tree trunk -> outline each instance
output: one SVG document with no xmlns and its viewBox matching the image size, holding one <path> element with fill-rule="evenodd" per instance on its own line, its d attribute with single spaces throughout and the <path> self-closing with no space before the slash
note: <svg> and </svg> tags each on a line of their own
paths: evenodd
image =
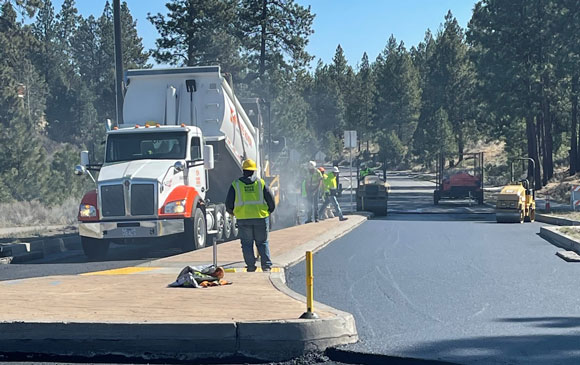
<svg viewBox="0 0 580 365">
<path fill-rule="evenodd" d="M 464 157 L 464 147 L 465 149 L 463 134 L 462 130 L 459 130 L 457 139 L 458 149 L 458 155 L 459 155 L 457 164 L 461 163 L 463 161 Z"/>
<path fill-rule="evenodd" d="M 545 172 L 546 168 L 545 164 L 547 159 L 546 158 L 545 130 L 544 125 L 544 118 L 541 112 L 536 117 L 536 128 L 538 143 L 538 150 L 539 148 L 538 157 L 540 160 L 541 165 L 541 169 L 542 175 L 541 173 L 542 186 L 547 184 L 546 174 Z"/>
<path fill-rule="evenodd" d="M 263 77 L 265 73 L 265 69 L 266 47 L 266 27 L 268 6 L 268 0 L 262 0 L 261 28 L 261 34 L 260 41 L 261 39 L 260 52 L 260 57 L 259 74 L 263 82 Z"/>
<path fill-rule="evenodd" d="M 188 27 L 187 36 L 186 40 L 188 49 L 187 52 L 187 66 L 195 66 L 194 58 L 195 54 L 195 49 L 194 36 L 193 32 L 192 27 Z M 188 13 L 187 15 L 189 24 L 194 24 L 195 19 L 194 15 L 196 12 L 195 5 L 193 1 L 188 1 Z"/>
<path fill-rule="evenodd" d="M 546 176 L 546 183 L 552 178 L 554 173 L 553 160 L 553 137 L 552 133 L 553 125 L 553 119 L 554 117 L 550 110 L 549 105 L 548 106 L 548 112 L 544 127 L 545 129 L 545 138 L 546 154 L 545 158 L 546 158 L 545 164 L 546 168 L 545 167 L 544 173 Z"/>
<path fill-rule="evenodd" d="M 543 167 L 544 165 L 543 174 L 544 186 L 553 176 L 553 148 L 552 125 L 553 116 L 550 107 L 550 100 L 546 94 L 550 87 L 550 82 L 549 77 L 545 74 L 542 93 L 543 97 L 543 108 L 542 112 L 543 118 L 542 122 L 543 126 L 543 138 L 544 144 Z"/>
<path fill-rule="evenodd" d="M 578 125 L 577 123 L 578 101 L 577 91 L 578 83 L 578 76 L 579 75 L 575 74 L 572 79 L 571 86 L 572 90 L 570 95 L 572 108 L 571 115 L 571 129 L 570 152 L 570 175 L 575 175 L 577 170 L 578 164 L 578 146 L 577 129 Z"/>
<path fill-rule="evenodd" d="M 530 163 L 528 169 L 528 176 L 534 178 L 535 182 L 535 188 L 537 189 L 541 188 L 541 182 L 539 170 L 539 165 L 537 143 L 536 129 L 533 117 L 530 112 L 526 118 L 526 129 L 528 144 L 528 157 L 535 161 L 536 171 L 533 171 Z"/>
</svg>

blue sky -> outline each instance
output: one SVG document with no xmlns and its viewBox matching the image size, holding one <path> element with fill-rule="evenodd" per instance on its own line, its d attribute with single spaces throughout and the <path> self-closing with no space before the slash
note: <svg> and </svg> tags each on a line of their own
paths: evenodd
<svg viewBox="0 0 580 365">
<path fill-rule="evenodd" d="M 350 64 L 356 66 L 365 50 L 372 62 L 382 50 L 390 35 L 394 34 L 398 41 L 403 40 L 408 49 L 422 40 L 426 29 L 430 28 L 435 34 L 448 10 L 452 11 L 462 27 L 466 27 L 476 0 L 303 0 L 295 0 L 305 6 L 310 5 L 312 10 L 316 15 L 313 26 L 315 33 L 311 36 L 308 51 L 316 57 L 314 65 L 319 58 L 326 63 L 331 61 L 338 44 L 341 45 Z M 165 0 L 126 0 L 133 16 L 137 21 L 138 31 L 147 49 L 153 48 L 158 34 L 156 30 L 147 19 L 147 13 L 165 13 Z M 77 0 L 77 7 L 83 16 L 93 15 L 100 16 L 106 0 Z M 63 0 L 53 0 L 56 13 L 60 8 Z"/>
</svg>

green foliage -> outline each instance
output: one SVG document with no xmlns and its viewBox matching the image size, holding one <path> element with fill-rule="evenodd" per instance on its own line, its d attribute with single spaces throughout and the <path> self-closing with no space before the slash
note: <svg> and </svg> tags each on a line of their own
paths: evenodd
<svg viewBox="0 0 580 365">
<path fill-rule="evenodd" d="M 407 150 L 395 131 L 392 130 L 385 135 L 381 135 L 380 142 L 380 148 L 379 157 L 380 161 L 385 162 L 388 169 L 394 169 L 399 168 L 405 157 Z"/>
<path fill-rule="evenodd" d="M 415 131 L 419 116 L 421 91 L 419 87 L 419 78 L 409 53 L 402 42 L 398 45 L 395 36 L 391 36 L 381 56 L 375 66 L 376 77 L 375 82 L 376 95 L 375 106 L 376 124 L 379 129 L 395 132 L 399 140 L 406 144 L 410 142 Z"/>
<path fill-rule="evenodd" d="M 247 78 L 247 82 L 257 77 L 259 82 L 257 86 L 261 88 L 268 85 L 268 78 L 274 72 L 282 71 L 290 74 L 298 70 L 304 69 L 312 58 L 306 51 L 309 36 L 313 33 L 312 26 L 314 16 L 310 11 L 310 7 L 306 8 L 296 3 L 292 0 L 240 0 L 238 7 L 238 19 L 239 25 L 238 34 L 243 46 L 243 53 L 248 55 L 249 66 L 251 71 Z"/>
<path fill-rule="evenodd" d="M 166 5 L 168 12 L 167 17 L 159 13 L 155 15 L 149 14 L 148 18 L 155 27 L 161 36 L 156 42 L 156 49 L 151 52 L 157 61 L 174 65 L 189 66 L 213 64 L 220 64 L 226 72 L 236 73 L 246 67 L 240 55 L 241 40 L 235 36 L 237 31 L 236 8 L 236 1 L 232 0 L 171 0 Z"/>
<path fill-rule="evenodd" d="M 87 148 L 98 154 L 102 148 L 101 142 L 104 134 L 104 119 L 112 117 L 110 113 L 114 108 L 114 62 L 112 16 L 111 5 L 107 2 L 102 16 L 98 20 L 91 16 L 84 18 L 78 15 L 74 0 L 65 0 L 60 10 L 56 15 L 51 0 L 3 1 L 0 10 L 0 115 L 0 195 L 0 202 L 19 200 L 35 200 L 56 205 L 68 197 L 80 197 L 85 190 L 91 188 L 86 179 L 80 179 L 72 175 L 73 166 L 78 163 L 79 150 Z M 148 54 L 144 49 L 126 3 L 122 3 L 124 63 L 125 67 L 147 67 Z M 34 16 L 36 11 L 36 17 L 30 21 L 18 22 L 18 16 Z"/>
</svg>

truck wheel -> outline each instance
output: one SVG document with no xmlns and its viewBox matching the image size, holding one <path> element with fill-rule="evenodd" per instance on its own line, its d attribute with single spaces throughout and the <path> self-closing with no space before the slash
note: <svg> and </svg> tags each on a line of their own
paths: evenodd
<svg viewBox="0 0 580 365">
<path fill-rule="evenodd" d="M 225 206 L 221 204 L 216 206 L 215 211 L 216 228 L 218 232 L 216 235 L 217 242 L 223 240 L 224 236 L 225 216 Z"/>
<path fill-rule="evenodd" d="M 234 239 L 238 238 L 239 230 L 237 226 L 237 221 L 236 217 L 232 215 L 231 218 L 231 238 Z"/>
<path fill-rule="evenodd" d="M 227 241 L 231 239 L 232 233 L 232 216 L 226 211 L 224 211 L 224 222 L 223 237 L 224 241 Z"/>
<path fill-rule="evenodd" d="M 374 210 L 374 214 L 377 216 L 387 216 L 387 206 L 385 203 L 385 206 L 381 208 L 378 208 Z"/>
<path fill-rule="evenodd" d="M 184 251 L 190 251 L 203 248 L 205 246 L 207 229 L 206 224 L 206 220 L 202 210 L 198 206 L 195 210 L 193 219 L 191 218 L 186 218 L 184 221 L 185 226 L 184 239 L 182 247 Z"/>
<path fill-rule="evenodd" d="M 81 236 L 81 242 L 84 254 L 86 255 L 88 259 L 92 261 L 101 260 L 105 259 L 107 255 L 110 243 L 110 241 L 86 237 Z"/>
</svg>

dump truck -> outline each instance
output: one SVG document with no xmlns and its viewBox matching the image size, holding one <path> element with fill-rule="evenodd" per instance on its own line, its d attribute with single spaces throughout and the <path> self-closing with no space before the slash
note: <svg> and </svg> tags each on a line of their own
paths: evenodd
<svg viewBox="0 0 580 365">
<path fill-rule="evenodd" d="M 536 208 L 535 201 L 535 180 L 533 177 L 529 178 L 525 178 L 518 181 L 514 181 L 514 163 L 520 161 L 525 161 L 532 166 L 532 171 L 535 171 L 535 161 L 530 158 L 517 158 L 511 161 L 510 171 L 510 183 L 502 188 L 497 198 L 496 209 L 496 221 L 499 223 L 523 223 L 524 221 L 531 222 L 535 222 L 535 212 Z"/>
<path fill-rule="evenodd" d="M 386 216 L 388 211 L 388 195 L 390 190 L 390 186 L 386 181 L 386 172 L 383 170 L 383 176 L 381 177 L 377 175 L 377 171 L 373 170 L 373 172 L 365 176 L 362 177 L 357 167 L 356 207 L 358 211 L 369 211 L 378 216 Z"/>
<path fill-rule="evenodd" d="M 457 164 L 450 163 L 447 168 L 444 154 L 439 154 L 436 163 L 436 187 L 433 194 L 434 205 L 437 205 L 443 199 L 451 200 L 458 199 L 475 199 L 480 204 L 484 204 L 483 175 L 483 152 L 473 153 L 464 154 L 463 159 Z"/>
<path fill-rule="evenodd" d="M 266 179 L 279 200 L 279 191 L 276 178 L 266 176 L 261 126 L 253 124 L 235 95 L 232 86 L 217 65 L 168 69 L 127 70 L 125 78 L 127 87 L 123 104 L 123 122 L 106 132 L 104 163 L 96 164 L 88 160 L 88 151 L 81 152 L 81 164 L 74 169 L 77 176 L 99 171 L 95 190 L 89 192 L 82 198 L 79 210 L 79 232 L 84 252 L 91 259 L 104 257 L 111 243 L 142 243 L 157 240 L 180 239 L 183 250 L 202 249 L 212 239 L 227 240 L 237 236 L 235 217 L 228 215 L 224 202 L 232 182 L 242 174 L 241 164 L 244 159 L 253 159 L 259 167 L 258 176 Z"/>
</svg>

